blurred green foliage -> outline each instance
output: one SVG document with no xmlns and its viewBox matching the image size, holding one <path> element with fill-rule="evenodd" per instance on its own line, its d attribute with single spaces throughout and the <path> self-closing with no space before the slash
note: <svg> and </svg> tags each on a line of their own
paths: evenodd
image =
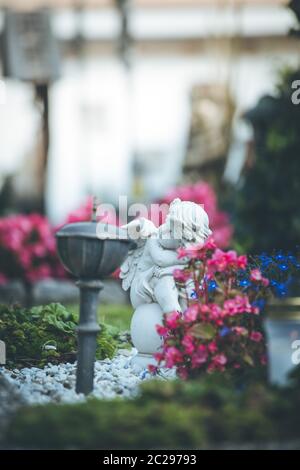
<svg viewBox="0 0 300 470">
<path fill-rule="evenodd" d="M 73 405 L 49 405 L 23 408 L 13 419 L 6 434 L 5 444 L 19 448 L 36 448 L 65 449 L 69 448 L 96 449 L 190 449 L 222 446 L 226 443 L 263 445 L 272 442 L 292 441 L 300 439 L 300 371 L 296 370 L 291 384 L 283 389 L 267 386 L 265 382 L 254 380 L 243 388 L 237 387 L 234 381 L 222 374 L 206 375 L 200 380 L 189 382 L 153 380 L 143 385 L 141 395 L 135 400 L 124 401 L 120 399 L 109 401 L 90 399 L 86 403 Z"/>
<path fill-rule="evenodd" d="M 274 96 L 263 96 L 256 107 L 245 115 L 246 119 L 253 125 L 255 137 L 255 161 L 245 174 L 244 182 L 238 194 L 234 196 L 235 204 L 235 216 L 234 220 L 236 239 L 238 246 L 242 245 L 244 250 L 252 253 L 269 252 L 273 249 L 293 250 L 300 240 L 300 213 L 299 209 L 300 189 L 300 104 L 293 104 L 292 95 L 296 90 L 292 86 L 293 82 L 300 79 L 300 70 L 285 69 L 281 74 Z"/>
</svg>

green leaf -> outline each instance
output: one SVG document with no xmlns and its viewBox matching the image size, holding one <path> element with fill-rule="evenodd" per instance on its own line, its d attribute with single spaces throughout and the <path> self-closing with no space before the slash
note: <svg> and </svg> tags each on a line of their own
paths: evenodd
<svg viewBox="0 0 300 470">
<path fill-rule="evenodd" d="M 244 362 L 249 365 L 252 366 L 254 366 L 254 363 L 252 358 L 249 354 L 245 354 L 243 357 Z"/>
<path fill-rule="evenodd" d="M 191 333 L 197 338 L 199 338 L 205 340 L 210 340 L 214 338 L 216 334 L 216 330 L 213 325 L 206 323 L 201 323 L 194 325 L 191 329 Z"/>
</svg>

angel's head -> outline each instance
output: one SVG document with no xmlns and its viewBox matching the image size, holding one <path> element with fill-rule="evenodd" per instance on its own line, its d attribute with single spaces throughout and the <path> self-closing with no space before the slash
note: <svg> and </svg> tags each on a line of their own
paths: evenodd
<svg viewBox="0 0 300 470">
<path fill-rule="evenodd" d="M 209 227 L 209 219 L 207 214 L 201 205 L 192 202 L 175 199 L 171 204 L 165 223 L 160 228 L 160 237 L 162 246 L 166 248 L 176 248 L 182 245 L 187 245 L 193 243 L 204 243 L 205 241 L 212 233 Z"/>
</svg>

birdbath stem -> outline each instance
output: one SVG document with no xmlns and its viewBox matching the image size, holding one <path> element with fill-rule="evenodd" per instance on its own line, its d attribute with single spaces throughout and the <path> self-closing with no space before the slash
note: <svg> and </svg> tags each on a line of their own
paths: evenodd
<svg viewBox="0 0 300 470">
<path fill-rule="evenodd" d="M 98 299 L 99 293 L 103 288 L 103 283 L 99 280 L 80 280 L 76 283 L 80 290 L 80 314 L 79 325 L 77 329 L 78 333 L 78 361 L 77 366 L 76 389 L 77 393 L 89 394 L 93 390 L 94 374 L 94 367 L 97 342 L 97 335 L 100 330 L 97 315 Z"/>
</svg>

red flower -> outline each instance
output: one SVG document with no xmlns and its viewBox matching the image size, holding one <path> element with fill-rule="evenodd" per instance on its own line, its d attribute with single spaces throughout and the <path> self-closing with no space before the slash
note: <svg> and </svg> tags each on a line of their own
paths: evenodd
<svg viewBox="0 0 300 470">
<path fill-rule="evenodd" d="M 151 364 L 149 366 L 148 364 L 148 369 L 151 374 L 155 375 L 158 371 L 158 366 L 155 366 Z"/>
</svg>

